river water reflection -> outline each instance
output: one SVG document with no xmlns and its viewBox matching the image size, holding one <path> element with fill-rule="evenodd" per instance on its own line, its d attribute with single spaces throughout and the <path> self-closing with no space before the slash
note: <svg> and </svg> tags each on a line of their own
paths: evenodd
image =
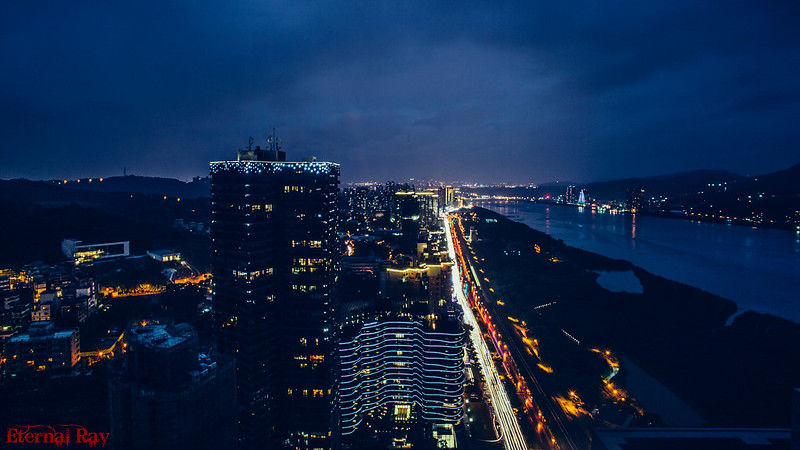
<svg viewBox="0 0 800 450">
<path fill-rule="evenodd" d="M 488 202 L 476 204 L 502 214 L 563 241 L 568 245 L 613 258 L 628 260 L 654 274 L 700 288 L 737 302 L 740 312 L 750 309 L 786 318 L 800 323 L 800 234 L 781 230 L 755 229 L 749 227 L 648 216 L 637 216 L 602 213 L 583 208 L 522 202 Z"/>
</svg>

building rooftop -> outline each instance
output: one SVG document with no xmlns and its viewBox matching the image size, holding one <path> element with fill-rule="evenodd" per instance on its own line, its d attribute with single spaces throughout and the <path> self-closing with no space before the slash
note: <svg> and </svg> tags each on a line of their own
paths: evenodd
<svg viewBox="0 0 800 450">
<path fill-rule="evenodd" d="M 171 348 L 181 344 L 187 341 L 186 337 L 171 333 L 167 325 L 151 324 L 152 325 L 138 326 L 131 329 L 132 336 L 138 343 L 157 348 Z"/>
<path fill-rule="evenodd" d="M 47 321 L 32 322 L 27 333 L 21 333 L 16 335 L 9 339 L 9 342 L 17 342 L 32 341 L 52 339 L 62 339 L 70 337 L 79 330 L 74 328 L 68 329 L 55 329 L 52 323 Z"/>
<path fill-rule="evenodd" d="M 242 174 L 285 173 L 301 172 L 316 174 L 327 174 L 339 169 L 339 163 L 311 161 L 305 162 L 265 161 L 244 160 L 242 161 L 216 161 L 210 163 L 210 172 L 213 174 L 226 171 L 235 171 Z"/>
<path fill-rule="evenodd" d="M 147 253 L 152 255 L 159 256 L 172 255 L 179 254 L 179 252 L 177 251 L 166 249 L 160 249 L 158 250 L 152 250 L 147 252 Z"/>
</svg>

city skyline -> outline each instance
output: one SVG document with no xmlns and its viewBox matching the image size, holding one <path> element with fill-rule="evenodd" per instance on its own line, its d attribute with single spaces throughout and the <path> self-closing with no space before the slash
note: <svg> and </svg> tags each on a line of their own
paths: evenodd
<svg viewBox="0 0 800 450">
<path fill-rule="evenodd" d="M 112 4 L 11 4 L 2 6 L 0 60 L 7 69 L 0 77 L 0 100 L 4 105 L 0 137 L 3 161 L 0 178 L 50 179 L 133 174 L 185 178 L 206 174 L 206 162 L 225 158 L 231 148 L 245 148 L 250 134 L 262 145 L 274 126 L 290 152 L 342 163 L 342 181 L 421 178 L 470 179 L 480 182 L 546 182 L 560 179 L 584 182 L 697 169 L 721 169 L 749 175 L 778 171 L 797 163 L 795 153 L 800 137 L 792 118 L 800 115 L 797 4 L 724 5 L 682 3 L 656 6 L 630 3 L 570 6 L 467 4 L 455 10 L 444 4 L 377 5 L 255 4 L 241 2 L 220 9 L 209 3 L 127 6 Z"/>
<path fill-rule="evenodd" d="M 441 186 L 418 189 L 396 182 L 340 189 L 340 164 L 302 157 L 290 159 L 272 138 L 267 148 L 249 146 L 226 159 L 209 162 L 210 179 L 190 183 L 128 177 L 80 182 L 107 191 L 90 193 L 63 182 L 4 181 L 5 235 L 13 238 L 0 254 L 0 312 L 3 352 L 0 356 L 0 391 L 15 408 L 0 408 L 4 423 L 43 425 L 8 425 L 8 443 L 38 442 L 37 436 L 100 435 L 117 447 L 217 448 L 221 447 L 318 449 L 431 448 L 560 449 L 615 448 L 620 438 L 686 447 L 694 442 L 786 447 L 797 437 L 800 361 L 797 291 L 800 262 L 800 207 L 797 194 L 798 166 L 754 180 L 716 179 L 720 174 L 694 173 L 677 185 L 699 193 L 673 202 L 655 188 L 622 184 L 626 201 L 595 202 L 578 186 L 559 186 L 559 195 L 510 196 L 504 191 L 532 191 Z M 205 186 L 208 197 L 177 196 L 167 189 Z M 139 186 L 138 190 L 114 191 L 114 185 Z M 637 384 L 637 377 L 650 374 L 651 384 Z"/>
</svg>

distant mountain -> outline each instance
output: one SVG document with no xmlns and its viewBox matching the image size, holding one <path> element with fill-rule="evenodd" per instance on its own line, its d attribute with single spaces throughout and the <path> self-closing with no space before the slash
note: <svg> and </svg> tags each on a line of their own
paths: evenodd
<svg viewBox="0 0 800 450">
<path fill-rule="evenodd" d="M 47 181 L 34 181 L 23 179 L 15 179 L 13 180 L 0 180 L 0 203 L 35 204 L 65 204 L 74 203 L 92 206 L 110 203 L 121 200 L 126 194 L 118 193 L 113 194 L 98 192 L 74 190 Z"/>
<path fill-rule="evenodd" d="M 580 187 L 587 190 L 588 196 L 601 200 L 625 200 L 627 189 L 639 186 L 645 188 L 645 196 L 649 198 L 654 196 L 673 197 L 706 191 L 710 184 L 733 184 L 747 179 L 743 176 L 726 171 L 699 170 L 649 177 L 638 177 L 591 183 Z"/>
<path fill-rule="evenodd" d="M 776 172 L 755 176 L 738 183 L 734 187 L 729 187 L 728 192 L 737 193 L 758 193 L 756 192 L 775 194 L 800 194 L 800 162 L 790 168 Z"/>
<path fill-rule="evenodd" d="M 641 186 L 645 189 L 646 197 L 674 197 L 702 192 L 708 188 L 710 184 L 718 184 L 727 185 L 746 180 L 743 176 L 726 171 L 704 170 L 693 171 L 648 177 L 638 177 L 621 179 L 584 184 L 572 182 L 552 182 L 541 184 L 535 188 L 525 187 L 507 187 L 499 186 L 467 188 L 461 188 L 462 191 L 467 191 L 482 195 L 503 195 L 521 197 L 556 198 L 564 195 L 568 186 L 574 186 L 580 189 L 585 189 L 588 197 L 602 201 L 607 201 L 611 200 L 624 201 L 628 189 Z"/>
<path fill-rule="evenodd" d="M 70 189 L 100 192 L 116 192 L 150 194 L 189 199 L 194 198 L 210 198 L 210 179 L 197 177 L 192 182 L 184 182 L 176 179 L 138 176 L 118 176 L 108 178 L 88 180 L 84 178 L 81 182 L 73 181 L 68 182 L 63 186 Z"/>
<path fill-rule="evenodd" d="M 147 180 L 138 187 L 138 191 L 117 191 L 110 188 L 108 193 L 101 189 L 90 189 L 71 188 L 70 184 L 82 184 L 86 183 L 69 182 L 65 185 L 49 181 L 34 181 L 22 179 L 0 180 L 0 210 L 17 205 L 38 205 L 46 207 L 60 207 L 74 204 L 137 220 L 162 222 L 170 226 L 175 218 L 206 222 L 210 212 L 210 199 L 206 197 L 193 198 L 191 188 L 175 189 L 161 189 L 154 193 L 140 193 L 150 187 L 153 192 L 158 184 Z M 94 181 L 90 184 L 103 184 L 104 182 Z M 176 180 L 169 180 L 182 184 L 186 184 Z M 178 193 L 185 196 L 178 197 Z"/>
<path fill-rule="evenodd" d="M 4 213 L 0 225 L 0 236 L 7 237 L 0 246 L 0 267 L 18 267 L 33 260 L 56 262 L 64 259 L 59 248 L 63 238 L 75 238 L 91 242 L 130 240 L 132 252 L 139 253 L 156 248 L 172 248 L 191 253 L 192 262 L 207 265 L 208 253 L 207 235 L 201 233 L 193 233 L 173 227 L 177 218 L 185 222 L 210 223 L 210 198 L 190 198 L 191 192 L 185 188 L 169 190 L 160 188 L 157 193 L 123 192 L 105 192 L 101 189 L 77 189 L 69 187 L 70 181 L 66 185 L 52 182 L 17 179 L 13 180 L 0 180 L 0 212 Z M 141 191 L 159 184 L 145 179 L 140 186 L 130 185 L 123 188 Z M 168 182 L 163 185 L 174 188 L 175 184 Z M 106 183 L 93 180 L 92 185 Z M 178 192 L 185 196 L 178 201 Z M 172 179 L 175 183 L 186 184 Z M 88 179 L 79 184 L 88 183 Z"/>
<path fill-rule="evenodd" d="M 533 187 L 521 186 L 510 187 L 504 186 L 483 186 L 481 187 L 461 187 L 459 188 L 461 192 L 469 192 L 478 195 L 500 196 L 519 197 L 534 197 L 538 196 L 538 189 Z"/>
<path fill-rule="evenodd" d="M 688 194 L 671 199 L 666 208 L 673 210 L 685 211 L 694 217 L 724 219 L 739 223 L 785 227 L 800 230 L 800 202 L 800 163 L 788 169 L 748 178 L 722 186 L 716 186 L 694 194 Z"/>
</svg>

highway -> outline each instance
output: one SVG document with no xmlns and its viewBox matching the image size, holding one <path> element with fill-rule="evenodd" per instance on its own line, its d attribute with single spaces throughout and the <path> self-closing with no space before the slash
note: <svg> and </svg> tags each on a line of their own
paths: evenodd
<svg viewBox="0 0 800 450">
<path fill-rule="evenodd" d="M 459 279 L 458 289 L 463 294 L 463 279 L 469 285 L 469 292 L 465 301 L 468 307 L 476 307 L 479 322 L 485 326 L 491 343 L 503 359 L 503 367 L 507 375 L 516 385 L 515 393 L 524 404 L 532 425 L 536 428 L 537 440 L 536 445 L 546 449 L 573 450 L 589 447 L 590 438 L 580 420 L 573 420 L 568 417 L 537 378 L 537 374 L 530 366 L 524 344 L 519 336 L 507 322 L 506 317 L 497 308 L 500 303 L 491 289 L 481 281 L 479 259 L 463 235 L 464 231 L 458 220 L 448 220 L 447 235 L 454 259 L 463 277 Z M 477 314 L 470 314 L 474 319 Z M 484 277 L 483 281 L 490 281 Z"/>
<path fill-rule="evenodd" d="M 505 449 L 512 450 L 525 450 L 529 448 L 522 433 L 518 420 L 513 410 L 507 393 L 494 364 L 487 344 L 467 299 L 464 295 L 458 268 L 458 264 L 454 264 L 456 268 L 453 272 L 453 287 L 458 301 L 464 313 L 464 322 L 470 326 L 470 338 L 478 357 L 478 361 L 485 379 L 485 387 L 490 399 L 490 408 L 495 419 Z M 449 255 L 455 263 L 456 260 L 453 237 L 451 234 L 449 218 L 445 220 Z"/>
<path fill-rule="evenodd" d="M 550 442 L 545 441 L 541 443 L 553 449 L 565 449 L 576 450 L 589 447 L 589 442 L 585 432 L 578 423 L 573 421 L 565 415 L 563 411 L 553 400 L 540 383 L 535 372 L 528 363 L 528 359 L 516 333 L 511 330 L 499 314 L 493 314 L 499 319 L 492 322 L 498 333 L 504 337 L 504 346 L 513 363 L 514 371 L 524 377 L 527 386 L 533 386 L 533 393 L 529 392 L 530 397 L 535 403 L 547 421 L 547 433 L 551 438 Z M 482 284 L 479 288 L 484 299 L 491 299 L 491 292 L 486 291 Z M 485 304 L 490 314 L 494 312 L 489 300 Z"/>
</svg>

